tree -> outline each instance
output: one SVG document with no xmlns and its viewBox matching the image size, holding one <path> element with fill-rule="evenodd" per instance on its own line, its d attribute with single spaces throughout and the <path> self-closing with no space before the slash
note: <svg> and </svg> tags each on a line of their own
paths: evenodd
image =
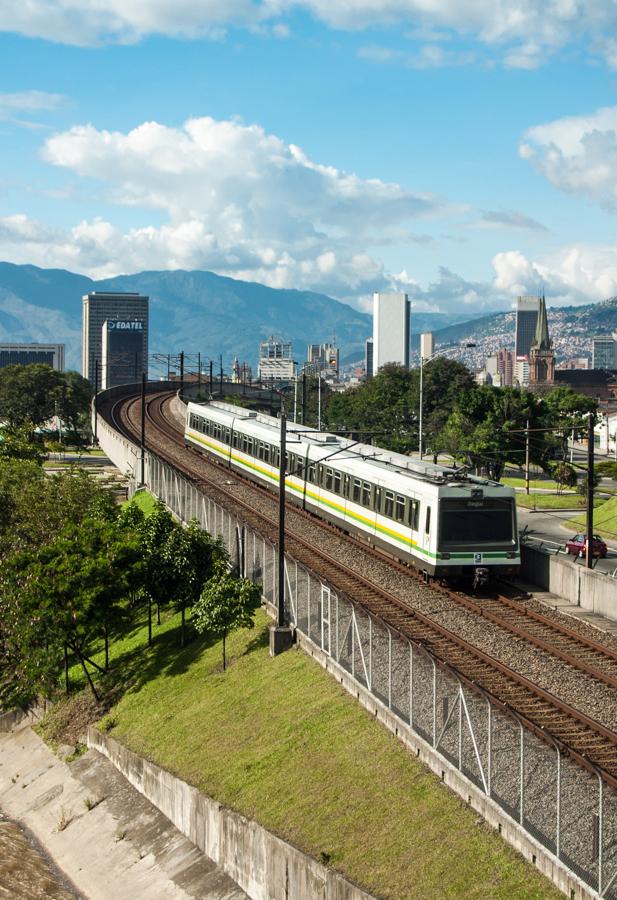
<svg viewBox="0 0 617 900">
<path fill-rule="evenodd" d="M 57 392 L 61 382 L 61 374 L 47 365 L 33 364 L 28 366 L 14 365 L 0 369 L 0 420 L 6 422 L 10 428 L 29 426 L 35 427 L 41 425 L 53 416 L 57 397 Z"/>
<path fill-rule="evenodd" d="M 142 594 L 146 599 L 148 607 L 148 643 L 152 644 L 152 603 L 157 605 L 157 619 L 160 623 L 160 607 L 170 596 L 174 586 L 174 573 L 168 556 L 161 552 L 171 532 L 179 527 L 163 503 L 159 499 L 148 517 L 144 518 L 140 532 L 140 544 L 144 566 Z"/>
<path fill-rule="evenodd" d="M 558 487 L 558 493 L 561 493 L 564 487 L 575 487 L 577 483 L 577 477 L 575 469 L 571 465 L 564 461 L 558 461 L 551 466 L 550 472 Z"/>
<path fill-rule="evenodd" d="M 161 556 L 168 566 L 169 584 L 170 595 L 168 599 L 173 599 L 181 613 L 181 625 L 180 646 L 185 647 L 185 616 L 187 607 L 191 607 L 199 599 L 205 583 L 212 575 L 214 566 L 217 561 L 227 562 L 227 555 L 221 542 L 213 540 L 208 533 L 202 530 L 197 520 L 192 520 L 186 528 L 176 527 L 169 532 L 161 549 Z"/>
<path fill-rule="evenodd" d="M 68 371 L 62 374 L 62 378 L 57 390 L 55 399 L 56 403 L 55 412 L 69 429 L 89 428 L 89 418 L 91 401 L 93 396 L 93 390 L 89 381 L 76 371 Z"/>
<path fill-rule="evenodd" d="M 199 599 L 193 609 L 193 620 L 199 633 L 206 632 L 222 638 L 223 670 L 226 670 L 226 639 L 229 633 L 238 628 L 250 628 L 254 623 L 255 612 L 261 601 L 261 591 L 258 585 L 245 578 L 234 578 L 224 561 L 216 561 L 214 574 L 206 583 Z"/>
</svg>

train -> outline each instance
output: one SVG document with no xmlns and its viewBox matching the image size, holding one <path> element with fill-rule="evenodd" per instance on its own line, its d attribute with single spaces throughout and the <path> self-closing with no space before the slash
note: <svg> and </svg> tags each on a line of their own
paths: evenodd
<svg viewBox="0 0 617 900">
<path fill-rule="evenodd" d="M 461 467 L 439 465 L 287 421 L 286 428 L 285 492 L 291 501 L 419 570 L 426 577 L 454 581 L 471 579 L 477 588 L 495 577 L 515 574 L 521 564 L 514 489 L 469 473 Z M 222 402 L 188 403 L 185 428 L 185 445 L 201 450 L 229 468 L 274 491 L 279 489 L 281 423 L 278 418 Z"/>
</svg>

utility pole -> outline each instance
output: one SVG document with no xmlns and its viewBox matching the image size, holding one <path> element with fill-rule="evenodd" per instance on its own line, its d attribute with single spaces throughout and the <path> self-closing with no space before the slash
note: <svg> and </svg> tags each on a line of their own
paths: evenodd
<svg viewBox="0 0 617 900">
<path fill-rule="evenodd" d="M 222 401 L 224 397 L 223 388 L 223 380 L 224 374 L 223 370 L 222 353 L 220 356 L 220 398 Z"/>
<path fill-rule="evenodd" d="M 270 655 L 274 657 L 290 647 L 292 642 L 292 629 L 286 624 L 285 607 L 285 506 L 286 460 L 286 415 L 282 400 L 280 416 L 279 505 L 278 550 L 278 573 L 277 612 L 276 625 L 270 627 Z"/>
<path fill-rule="evenodd" d="M 141 457 L 141 471 L 140 484 L 145 485 L 145 424 L 146 402 L 146 374 L 144 370 L 142 374 L 141 403 L 141 439 L 140 443 Z"/>
<path fill-rule="evenodd" d="M 183 392 L 184 388 L 184 353 L 182 350 L 179 355 L 180 382 L 180 396 L 182 397 Z"/>
<path fill-rule="evenodd" d="M 588 442 L 587 465 L 587 478 L 586 543 L 586 567 L 589 569 L 593 568 L 593 517 L 594 509 L 593 505 L 594 493 L 594 415 L 591 411 L 588 415 Z"/>
<path fill-rule="evenodd" d="M 198 352 L 198 393 L 200 392 L 201 382 L 201 354 L 202 353 Z"/>
<path fill-rule="evenodd" d="M 212 397 L 213 387 L 213 361 L 214 360 L 210 359 L 209 366 L 209 391 L 210 397 Z"/>
<path fill-rule="evenodd" d="M 97 431 L 97 407 L 98 385 L 99 364 L 98 359 L 95 359 L 95 366 L 94 389 L 94 420 L 93 437 L 95 444 L 98 440 Z"/>
<path fill-rule="evenodd" d="M 303 372 L 302 377 L 302 417 L 301 424 L 304 425 L 306 424 L 307 398 L 306 395 L 306 374 L 307 373 Z"/>
<path fill-rule="evenodd" d="M 530 490 L 530 422 L 527 418 L 526 427 L 525 458 L 525 494 L 529 496 Z"/>
</svg>

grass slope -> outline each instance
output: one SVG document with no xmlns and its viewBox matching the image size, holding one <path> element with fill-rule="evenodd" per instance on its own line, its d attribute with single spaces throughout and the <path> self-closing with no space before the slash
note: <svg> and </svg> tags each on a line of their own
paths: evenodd
<svg viewBox="0 0 617 900">
<path fill-rule="evenodd" d="M 617 540 L 617 497 L 613 497 L 602 504 L 600 508 L 594 512 L 594 533 L 599 533 L 604 537 L 613 540 Z M 569 521 L 567 524 L 577 531 L 584 530 L 586 523 L 586 518 L 584 515 Z"/>
<path fill-rule="evenodd" d="M 221 670 L 221 645 L 204 639 L 195 640 L 183 651 L 178 650 L 175 616 L 165 617 L 152 647 L 146 650 L 144 625 L 112 645 L 112 664 L 125 692 L 106 718 L 114 737 L 138 753 L 153 760 L 226 805 L 242 812 L 318 858 L 325 860 L 379 896 L 402 898 L 533 898 L 561 896 L 550 884 L 510 848 L 361 708 L 335 681 L 298 649 L 270 660 L 267 648 L 267 618 L 260 611 L 255 629 L 237 632 L 227 641 L 232 664 L 224 674 Z"/>
</svg>

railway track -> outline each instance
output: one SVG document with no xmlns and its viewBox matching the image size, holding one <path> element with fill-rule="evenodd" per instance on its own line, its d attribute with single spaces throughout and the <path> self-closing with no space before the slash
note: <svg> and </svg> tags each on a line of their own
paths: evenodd
<svg viewBox="0 0 617 900">
<path fill-rule="evenodd" d="M 479 687 L 501 706 L 512 711 L 533 731 L 545 739 L 550 736 L 567 752 L 587 768 L 600 769 L 613 786 L 617 787 L 617 733 L 467 641 L 451 630 L 410 606 L 403 599 L 363 576 L 328 553 L 324 542 L 317 546 L 294 531 L 288 532 L 287 547 L 290 554 L 341 593 L 384 621 L 398 633 L 429 649 L 441 663 L 469 683 Z M 617 652 L 595 641 L 518 601 L 496 596 L 472 597 L 439 585 L 434 588 L 449 600 L 567 664 L 588 678 L 613 688 L 617 687 Z M 148 398 L 146 413 L 150 428 L 148 438 L 151 446 L 154 432 L 165 436 L 179 452 L 163 451 L 183 474 L 205 485 L 259 532 L 276 544 L 278 524 L 275 499 L 270 492 L 211 462 L 207 465 L 219 479 L 195 475 L 186 459 L 182 432 L 165 416 L 164 407 L 169 398 L 169 394 Z M 273 514 L 269 516 L 238 496 L 219 478 L 223 470 L 226 480 L 245 484 L 272 500 Z M 140 399 L 116 403 L 110 412 L 116 426 L 135 441 L 135 405 Z M 307 513 L 303 513 L 315 525 L 341 536 L 341 531 Z M 363 551 L 374 553 L 384 560 L 386 556 L 354 538 Z M 388 559 L 388 563 L 411 575 L 408 567 Z M 294 514 L 303 512 L 293 505 Z"/>
</svg>

